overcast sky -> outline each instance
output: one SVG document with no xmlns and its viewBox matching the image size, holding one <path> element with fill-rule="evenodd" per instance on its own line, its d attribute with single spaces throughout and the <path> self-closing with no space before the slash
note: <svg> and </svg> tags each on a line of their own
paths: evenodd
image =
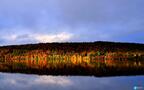
<svg viewBox="0 0 144 90">
<path fill-rule="evenodd" d="M 72 41 L 76 42 L 80 41 L 82 42 L 97 41 L 108 41 L 125 42 L 129 42 L 144 43 L 144 0 L 0 0 L 0 45 L 16 44 L 20 44 L 46 42 L 72 42 Z"/>
</svg>

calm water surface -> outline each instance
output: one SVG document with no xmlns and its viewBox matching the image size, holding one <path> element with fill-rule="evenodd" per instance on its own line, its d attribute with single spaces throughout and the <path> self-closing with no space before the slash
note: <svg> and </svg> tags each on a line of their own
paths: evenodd
<svg viewBox="0 0 144 90">
<path fill-rule="evenodd" d="M 130 76 L 112 77 L 105 77 L 101 78 L 85 76 L 50 76 L 42 75 L 44 76 L 34 75 L 18 74 L 0 73 L 0 90 L 144 90 L 144 76 Z"/>
</svg>

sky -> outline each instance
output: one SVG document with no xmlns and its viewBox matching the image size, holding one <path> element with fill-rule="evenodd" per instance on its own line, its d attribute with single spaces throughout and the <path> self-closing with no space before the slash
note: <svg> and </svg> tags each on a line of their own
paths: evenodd
<svg viewBox="0 0 144 90">
<path fill-rule="evenodd" d="M 144 43 L 144 0 L 0 0 L 0 45 L 24 44 L 35 43 L 59 42 L 83 42 L 104 41 L 125 42 Z"/>
</svg>

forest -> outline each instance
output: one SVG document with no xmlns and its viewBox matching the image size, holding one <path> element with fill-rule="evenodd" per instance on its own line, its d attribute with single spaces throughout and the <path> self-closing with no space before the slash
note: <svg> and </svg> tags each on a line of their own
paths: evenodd
<svg viewBox="0 0 144 90">
<path fill-rule="evenodd" d="M 133 72 L 139 71 L 140 75 L 144 69 L 144 44 L 132 43 L 109 42 L 96 41 L 98 42 L 75 42 L 55 43 L 42 43 L 34 44 L 20 45 L 0 46 L 0 71 L 17 72 L 31 73 L 44 74 L 62 74 L 67 75 L 71 74 L 78 75 L 99 75 L 116 74 L 123 72 L 122 74 L 128 73 L 128 71 Z M 129 70 L 125 72 L 124 73 L 125 70 Z M 114 67 L 114 72 L 113 70 Z"/>
</svg>

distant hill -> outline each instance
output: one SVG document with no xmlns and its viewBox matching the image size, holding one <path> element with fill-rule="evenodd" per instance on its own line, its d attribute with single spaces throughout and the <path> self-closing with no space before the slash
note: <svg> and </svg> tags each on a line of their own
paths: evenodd
<svg viewBox="0 0 144 90">
<path fill-rule="evenodd" d="M 26 50 L 57 50 L 55 51 L 59 50 L 65 52 L 77 52 L 79 53 L 85 51 L 92 51 L 90 50 L 99 51 L 106 51 L 110 52 L 108 51 L 112 52 L 119 51 L 123 52 L 128 51 L 144 51 L 144 44 L 134 43 L 130 43 L 114 42 L 108 42 L 98 41 L 96 42 L 72 42 L 60 43 L 54 42 L 56 43 L 43 43 L 33 44 L 17 45 L 1 46 L 0 49 L 7 49 L 11 50 L 15 49 Z"/>
</svg>

